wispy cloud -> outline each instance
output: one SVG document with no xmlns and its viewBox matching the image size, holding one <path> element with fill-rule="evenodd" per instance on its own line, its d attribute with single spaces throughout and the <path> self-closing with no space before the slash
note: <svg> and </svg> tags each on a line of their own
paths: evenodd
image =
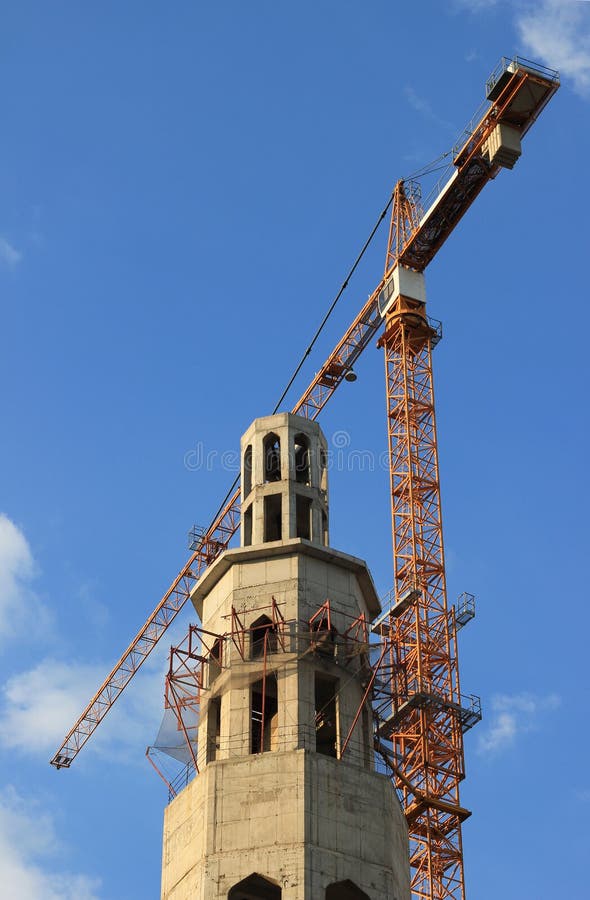
<svg viewBox="0 0 590 900">
<path fill-rule="evenodd" d="M 479 752 L 483 754 L 494 754 L 511 746 L 520 735 L 530 731 L 537 727 L 539 718 L 543 713 L 558 708 L 561 702 L 557 693 L 539 697 L 529 693 L 521 693 L 512 695 L 496 695 L 492 700 L 491 707 L 492 711 L 491 722 L 487 729 L 480 735 L 478 747 Z"/>
<path fill-rule="evenodd" d="M 28 669 L 11 675 L 0 688 L 0 747 L 43 758 L 54 751 L 111 669 L 111 661 L 94 663 L 73 658 L 66 660 L 46 657 Z M 93 738 L 91 747 L 103 756 L 123 762 L 143 760 L 143 752 L 154 737 L 163 715 L 164 676 L 166 671 L 170 644 L 179 645 L 185 636 L 187 625 L 186 616 L 180 616 L 161 643 L 153 652 Z M 36 573 L 36 566 L 30 546 L 22 530 L 4 514 L 0 514 L 0 643 L 18 636 L 19 630 L 26 627 L 29 639 L 37 631 L 46 637 L 53 622 L 48 609 L 32 589 L 31 583 Z M 108 612 L 101 604 L 97 609 L 91 605 L 93 628 L 104 622 Z M 81 602 L 86 590 L 91 591 L 91 584 L 81 587 Z"/>
<path fill-rule="evenodd" d="M 64 849 L 58 839 L 56 826 L 51 815 L 36 802 L 23 797 L 11 786 L 0 793 L 0 880 L 3 896 L 31 900 L 97 900 L 100 880 L 82 874 L 60 871 L 59 858 Z"/>
<path fill-rule="evenodd" d="M 416 111 L 432 122 L 444 128 L 453 130 L 454 126 L 446 120 L 439 116 L 429 101 L 417 93 L 414 88 L 408 85 L 404 89 L 404 94 L 410 106 Z"/>
<path fill-rule="evenodd" d="M 455 8 L 466 9 L 473 12 L 477 12 L 497 6 L 502 0 L 452 0 L 452 4 Z"/>
<path fill-rule="evenodd" d="M 46 658 L 33 668 L 14 675 L 3 685 L 0 709 L 0 746 L 41 758 L 55 751 L 103 680 L 110 667 L 105 664 L 92 665 L 75 661 L 67 662 Z M 90 747 L 101 755 L 120 762 L 143 761 L 143 752 L 155 735 L 163 715 L 164 659 L 166 648 L 162 647 L 137 676 L 92 739 Z"/>
<path fill-rule="evenodd" d="M 575 90 L 581 95 L 586 97 L 590 96 L 590 3 L 578 0 L 540 0 L 542 1 L 516 17 L 516 27 L 525 51 L 537 59 L 559 70 L 563 76 L 571 79 Z"/>
<path fill-rule="evenodd" d="M 22 253 L 13 246 L 4 236 L 0 235 L 0 263 L 6 268 L 14 269 L 21 261 L 22 259 Z"/>
<path fill-rule="evenodd" d="M 77 593 L 80 608 L 84 611 L 89 622 L 92 627 L 97 630 L 102 630 L 108 623 L 111 617 L 110 612 L 107 606 L 95 598 L 96 584 L 92 581 L 86 581 L 80 584 Z"/>
<path fill-rule="evenodd" d="M 2 690 L 3 703 L 0 718 L 0 743 L 4 748 L 17 749 L 29 754 L 48 753 L 76 720 L 85 703 L 101 683 L 105 673 L 103 667 L 61 662 L 47 658 L 33 668 L 13 676 L 7 681 Z"/>
<path fill-rule="evenodd" d="M 520 3 L 513 0 L 508 4 L 513 10 L 514 22 L 522 53 L 559 71 L 565 78 L 570 79 L 575 90 L 583 97 L 590 97 L 590 2 L 586 0 L 542 0 Z M 500 5 L 504 0 L 451 0 L 451 7 L 456 11 L 463 10 L 476 14 Z"/>
<path fill-rule="evenodd" d="M 35 564 L 30 547 L 24 534 L 6 514 L 0 513 L 0 643 L 16 635 L 26 627 L 28 634 L 47 633 L 51 621 L 51 617 L 47 608 L 32 588 L 31 584 L 35 575 Z"/>
</svg>

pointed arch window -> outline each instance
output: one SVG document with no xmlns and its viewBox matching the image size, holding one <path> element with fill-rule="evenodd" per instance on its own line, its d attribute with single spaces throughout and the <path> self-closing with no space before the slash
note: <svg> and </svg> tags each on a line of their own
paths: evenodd
<svg viewBox="0 0 590 900">
<path fill-rule="evenodd" d="M 325 492 L 327 491 L 327 455 L 325 450 L 322 447 L 320 450 L 320 489 Z"/>
<path fill-rule="evenodd" d="M 298 433 L 294 439 L 294 457 L 295 479 L 297 483 L 311 485 L 310 445 L 308 437 L 302 433 Z"/>
<path fill-rule="evenodd" d="M 275 433 L 269 433 L 265 438 L 263 444 L 264 466 L 264 479 L 265 483 L 275 482 L 281 480 L 281 458 L 280 439 Z"/>
<path fill-rule="evenodd" d="M 252 445 L 247 445 L 244 455 L 244 464 L 243 487 L 243 499 L 246 499 L 250 493 L 252 488 Z"/>
<path fill-rule="evenodd" d="M 254 873 L 247 878 L 239 882 L 238 884 L 231 888 L 228 894 L 228 900 L 281 900 L 282 896 L 282 891 L 280 886 L 257 874 Z"/>
<path fill-rule="evenodd" d="M 274 653 L 277 649 L 277 627 L 268 616 L 262 615 L 250 626 L 250 655 L 251 659 L 259 658 L 264 656 L 265 646 L 266 641 L 266 653 Z"/>
</svg>

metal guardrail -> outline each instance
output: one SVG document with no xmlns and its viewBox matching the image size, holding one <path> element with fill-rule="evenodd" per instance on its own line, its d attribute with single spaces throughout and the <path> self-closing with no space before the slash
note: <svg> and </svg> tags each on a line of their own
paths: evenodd
<svg viewBox="0 0 590 900">
<path fill-rule="evenodd" d="M 422 207 L 427 213 L 432 207 L 448 183 L 450 175 L 454 170 L 454 161 L 463 147 L 473 136 L 486 111 L 492 107 L 493 103 L 486 99 L 480 105 L 467 124 L 460 133 L 452 148 L 451 160 L 423 202 Z M 490 94 L 494 87 L 506 71 L 515 71 L 519 68 L 536 73 L 546 79 L 555 83 L 559 83 L 559 72 L 556 70 L 517 55 L 513 57 L 502 57 L 486 82 L 486 96 Z"/>
<path fill-rule="evenodd" d="M 475 597 L 472 593 L 464 592 L 457 598 L 457 602 L 455 608 L 455 619 L 458 631 L 461 628 L 474 618 L 476 613 L 475 608 Z"/>
<path fill-rule="evenodd" d="M 492 72 L 486 83 L 486 95 L 490 93 L 502 76 L 507 71 L 516 71 L 517 68 L 523 68 L 539 74 L 543 77 L 554 82 L 559 82 L 559 75 L 558 71 L 526 58 L 517 55 L 513 57 L 502 57 Z"/>
<path fill-rule="evenodd" d="M 439 693 L 435 685 L 415 679 L 407 687 L 404 700 L 394 710 L 389 717 L 381 719 L 381 724 L 378 728 L 378 734 L 386 739 L 389 732 L 413 710 L 419 709 L 446 710 L 456 717 L 464 733 L 480 721 L 482 717 L 481 699 L 478 695 L 470 694 L 464 694 L 456 695 L 453 701 Z"/>
<path fill-rule="evenodd" d="M 178 775 L 174 778 L 170 784 L 172 790 L 168 793 L 173 795 L 168 797 L 170 801 L 175 796 L 185 787 L 186 787 L 196 774 L 196 770 L 194 764 L 188 763 Z"/>
</svg>

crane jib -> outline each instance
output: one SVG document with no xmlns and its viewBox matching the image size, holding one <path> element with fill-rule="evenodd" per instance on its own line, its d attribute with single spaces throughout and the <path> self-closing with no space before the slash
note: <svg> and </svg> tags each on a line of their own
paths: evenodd
<svg viewBox="0 0 590 900">
<path fill-rule="evenodd" d="M 380 328 L 382 321 L 378 303 L 380 294 L 397 264 L 422 272 L 433 258 L 486 184 L 504 167 L 511 168 L 520 153 L 520 141 L 559 87 L 559 78 L 556 72 L 517 57 L 502 60 L 487 84 L 487 105 L 466 128 L 453 154 L 453 173 L 427 205 L 426 211 L 396 245 L 395 253 L 391 253 L 394 217 L 400 211 L 393 209 L 387 272 L 291 412 L 315 419 L 350 371 L 353 364 Z M 154 611 L 130 644 L 68 734 L 50 762 L 58 769 L 69 768 L 74 759 L 187 601 L 192 586 L 210 564 L 227 546 L 239 527 L 240 491 L 238 487 L 221 509 Z"/>
</svg>

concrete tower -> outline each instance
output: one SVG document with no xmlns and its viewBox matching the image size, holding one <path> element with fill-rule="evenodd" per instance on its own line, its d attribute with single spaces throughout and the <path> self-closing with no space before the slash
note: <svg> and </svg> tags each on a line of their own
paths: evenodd
<svg viewBox="0 0 590 900">
<path fill-rule="evenodd" d="M 195 586 L 191 599 L 210 638 L 198 736 L 199 774 L 165 809 L 162 899 L 176 900 L 410 900 L 407 828 L 389 778 L 374 771 L 371 710 L 362 702 L 367 682 L 367 625 L 381 609 L 366 563 L 329 547 L 326 439 L 316 423 L 286 413 L 255 420 L 242 439 L 242 503 L 241 546 L 220 555 Z"/>
</svg>

